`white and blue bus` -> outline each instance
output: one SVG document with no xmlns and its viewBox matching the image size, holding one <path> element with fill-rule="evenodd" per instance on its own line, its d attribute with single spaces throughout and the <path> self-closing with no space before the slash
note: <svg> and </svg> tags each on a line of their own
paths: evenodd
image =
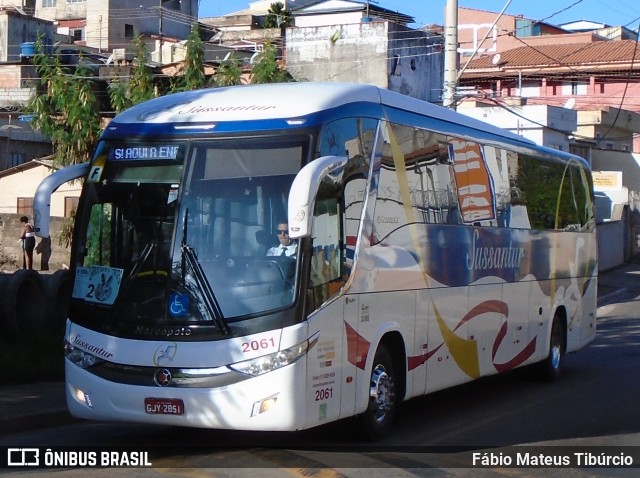
<svg viewBox="0 0 640 478">
<path fill-rule="evenodd" d="M 356 415 L 373 440 L 388 433 L 400 402 L 481 377 L 529 365 L 551 380 L 559 376 L 565 354 L 588 345 L 596 333 L 597 254 L 591 174 L 583 158 L 540 146 L 509 132 L 424 102 L 369 85 L 330 83 L 294 83 L 206 89 L 167 96 L 137 105 L 115 117 L 103 133 L 91 162 L 54 175 L 38 194 L 45 195 L 73 175 L 86 178 L 76 216 L 71 262 L 74 286 L 65 333 L 66 389 L 69 410 L 76 417 L 223 429 L 289 431 L 309 428 Z M 268 256 L 284 223 L 298 248 L 295 256 Z M 47 200 L 36 197 L 36 217 L 43 235 Z"/>
</svg>

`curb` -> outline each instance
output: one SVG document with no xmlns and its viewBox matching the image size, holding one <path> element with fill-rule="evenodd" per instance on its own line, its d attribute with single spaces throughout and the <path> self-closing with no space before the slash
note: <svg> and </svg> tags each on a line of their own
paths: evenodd
<svg viewBox="0 0 640 478">
<path fill-rule="evenodd" d="M 604 295 L 597 298 L 597 308 L 605 306 L 615 302 L 616 300 L 625 296 L 630 292 L 627 288 L 621 288 Z"/>
</svg>

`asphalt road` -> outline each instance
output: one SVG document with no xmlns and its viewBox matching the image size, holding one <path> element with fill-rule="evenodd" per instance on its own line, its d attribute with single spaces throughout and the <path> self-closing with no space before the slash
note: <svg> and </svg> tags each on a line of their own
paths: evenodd
<svg viewBox="0 0 640 478">
<path fill-rule="evenodd" d="M 15 447 L 88 447 L 92 450 L 109 450 L 113 447 L 150 451 L 154 469 L 136 469 L 135 476 L 158 476 L 159 466 L 173 474 L 183 467 L 207 471 L 204 476 L 254 476 L 259 469 L 259 476 L 282 476 L 282 471 L 299 476 L 342 476 L 375 478 L 378 474 L 387 476 L 491 476 L 497 469 L 473 467 L 473 452 L 500 457 L 519 451 L 547 453 L 551 445 L 558 451 L 615 454 L 626 453 L 640 467 L 640 417 L 637 406 L 640 389 L 638 366 L 640 362 L 640 298 L 628 293 L 616 303 L 599 307 L 598 337 L 588 348 L 567 357 L 565 371 L 561 381 L 544 384 L 522 370 L 487 378 L 407 402 L 393 435 L 385 441 L 374 445 L 360 441 L 350 420 L 298 433 L 255 433 L 87 422 L 4 436 L 0 440 L 0 445 Z M 518 476 L 634 476 L 638 472 L 625 467 L 589 468 L 505 468 L 503 474 Z M 124 469 L 100 469 L 105 477 Z M 75 476 L 82 470 L 65 470 L 65 476 Z"/>
</svg>

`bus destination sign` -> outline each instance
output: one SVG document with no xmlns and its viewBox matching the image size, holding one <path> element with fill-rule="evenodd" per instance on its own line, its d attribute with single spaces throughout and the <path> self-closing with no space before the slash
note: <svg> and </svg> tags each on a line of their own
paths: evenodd
<svg viewBox="0 0 640 478">
<path fill-rule="evenodd" d="M 174 160 L 178 158 L 180 147 L 176 145 L 166 144 L 168 145 L 152 145 L 146 146 L 142 145 L 123 147 L 115 147 L 112 151 L 112 160 Z"/>
</svg>

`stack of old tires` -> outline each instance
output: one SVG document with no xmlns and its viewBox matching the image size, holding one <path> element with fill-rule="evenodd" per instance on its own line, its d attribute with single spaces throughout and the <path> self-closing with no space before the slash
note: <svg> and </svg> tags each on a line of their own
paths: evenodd
<svg viewBox="0 0 640 478">
<path fill-rule="evenodd" d="M 10 274 L 0 272 L 0 328 L 7 336 L 24 339 L 58 330 L 62 327 L 67 314 L 71 293 L 68 271 L 64 270 L 57 271 L 52 274 L 40 274 L 32 270 L 19 270 Z"/>
</svg>

